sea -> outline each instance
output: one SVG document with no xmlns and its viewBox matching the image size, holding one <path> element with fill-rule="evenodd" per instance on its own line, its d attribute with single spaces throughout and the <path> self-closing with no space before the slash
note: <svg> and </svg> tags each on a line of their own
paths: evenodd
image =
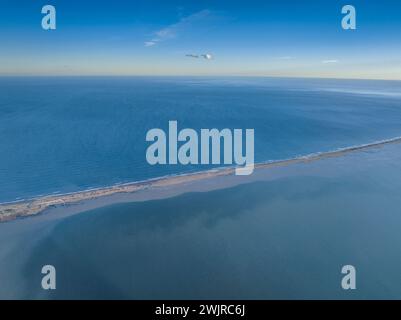
<svg viewBox="0 0 401 320">
<path fill-rule="evenodd" d="M 146 150 L 151 143 L 146 141 L 146 133 L 153 128 L 160 128 L 168 132 L 168 121 L 173 120 L 178 121 L 178 129 L 255 129 L 255 162 L 262 162 L 285 159 L 393 138 L 401 135 L 401 81 L 383 81 L 253 78 L 118 77 L 2 77 L 0 83 L 0 203 L 53 194 L 66 193 L 165 176 L 204 170 L 213 167 L 202 165 L 150 165 L 146 160 Z"/>
<path fill-rule="evenodd" d="M 53 219 L 52 212 L 0 224 L 0 298 L 5 299 L 388 299 L 401 299 L 401 254 L 397 245 L 401 240 L 401 144 L 395 143 L 332 158 L 269 169 L 263 179 L 216 190 L 186 193 L 164 199 L 115 204 Z M 401 81 L 296 79 L 232 77 L 46 77 L 0 78 L 0 203 L 51 194 L 81 191 L 85 189 L 210 169 L 204 166 L 151 166 L 146 161 L 146 132 L 152 128 L 168 129 L 168 120 L 177 120 L 179 128 L 250 128 L 255 130 L 255 162 L 266 162 L 304 156 L 401 137 Z M 57 270 L 57 290 L 43 290 L 41 267 L 52 264 Z M 344 290 L 342 267 L 352 265 L 356 271 L 356 290 Z"/>
</svg>

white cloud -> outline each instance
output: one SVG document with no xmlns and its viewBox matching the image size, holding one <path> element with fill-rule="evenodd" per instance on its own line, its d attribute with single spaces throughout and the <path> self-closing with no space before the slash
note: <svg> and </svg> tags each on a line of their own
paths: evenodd
<svg viewBox="0 0 401 320">
<path fill-rule="evenodd" d="M 161 42 L 171 39 L 175 38 L 181 31 L 193 24 L 197 22 L 202 20 L 210 15 L 210 11 L 205 9 L 190 15 L 182 18 L 176 23 L 170 25 L 158 31 L 154 32 L 154 39 L 145 42 L 145 47 L 153 46 Z"/>
<path fill-rule="evenodd" d="M 339 61 L 335 59 L 330 59 L 332 60 L 323 60 L 322 63 L 325 64 L 334 64 L 339 62 Z"/>
<path fill-rule="evenodd" d="M 154 41 L 148 41 L 144 43 L 145 47 L 150 47 L 156 45 L 156 42 Z"/>
</svg>

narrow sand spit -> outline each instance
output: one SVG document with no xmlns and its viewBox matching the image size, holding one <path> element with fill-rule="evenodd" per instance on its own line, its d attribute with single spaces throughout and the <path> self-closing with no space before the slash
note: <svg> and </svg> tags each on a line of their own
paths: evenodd
<svg viewBox="0 0 401 320">
<path fill-rule="evenodd" d="M 38 214 L 49 208 L 60 206 L 66 206 L 84 201 L 97 199 L 117 194 L 127 194 L 134 193 L 145 190 L 149 192 L 157 188 L 168 188 L 182 185 L 189 182 L 194 182 L 224 176 L 235 175 L 235 168 L 231 167 L 173 176 L 164 177 L 137 182 L 123 184 L 107 187 L 82 191 L 73 193 L 58 195 L 53 195 L 35 198 L 30 200 L 7 203 L 0 204 L 0 222 L 9 221 L 17 218 L 30 216 Z M 265 163 L 260 163 L 255 165 L 255 170 L 272 168 L 282 166 L 286 166 L 291 164 L 304 163 L 335 157 L 339 157 L 354 152 L 361 151 L 401 142 L 401 136 L 395 138 L 341 149 L 323 153 L 318 153 L 286 160 L 282 160 Z"/>
</svg>

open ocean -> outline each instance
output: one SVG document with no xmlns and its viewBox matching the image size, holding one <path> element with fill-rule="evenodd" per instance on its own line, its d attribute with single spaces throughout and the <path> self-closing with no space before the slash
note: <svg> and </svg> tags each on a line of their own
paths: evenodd
<svg viewBox="0 0 401 320">
<path fill-rule="evenodd" d="M 168 120 L 178 120 L 178 129 L 191 128 L 197 130 L 203 128 L 255 129 L 255 162 L 261 162 L 289 158 L 387 139 L 401 136 L 401 81 L 385 81 L 249 78 L 123 77 L 119 78 L 105 77 L 62 78 L 52 77 L 8 78 L 0 78 L 0 202 L 11 201 L 56 193 L 73 192 L 95 187 L 100 187 L 210 168 L 206 166 L 151 166 L 146 161 L 146 148 L 151 144 L 145 141 L 147 130 L 154 128 L 168 129 Z"/>
<path fill-rule="evenodd" d="M 398 245 L 401 241 L 401 144 L 395 143 L 334 158 L 268 169 L 268 179 L 206 192 L 188 193 L 167 199 L 117 204 L 65 217 L 47 214 L 0 224 L 0 298 L 99 299 L 308 299 L 401 298 L 401 255 Z M 382 81 L 246 78 L 89 78 L 0 78 L 0 201 L 7 201 L 57 192 L 61 193 L 191 171 L 199 171 L 206 167 L 149 166 L 145 157 L 147 130 L 157 127 L 166 129 L 170 120 L 178 120 L 178 128 L 255 128 L 255 157 L 257 162 L 283 159 L 394 138 L 401 136 L 401 82 Z M 51 264 L 57 268 L 57 291 L 41 290 L 41 266 Z M 348 263 L 357 268 L 357 290 L 345 291 L 341 289 L 341 267 Z"/>
</svg>

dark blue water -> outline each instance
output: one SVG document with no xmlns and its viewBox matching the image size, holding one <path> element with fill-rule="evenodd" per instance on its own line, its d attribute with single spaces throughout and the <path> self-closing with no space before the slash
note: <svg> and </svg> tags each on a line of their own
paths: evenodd
<svg viewBox="0 0 401 320">
<path fill-rule="evenodd" d="M 145 141 L 146 131 L 157 127 L 167 130 L 169 120 L 177 120 L 179 128 L 255 128 L 255 158 L 258 162 L 292 157 L 401 136 L 401 82 L 379 81 L 322 80 L 251 78 L 160 78 L 138 77 L 116 78 L 34 78 L 0 78 L 0 201 L 8 201 L 57 192 L 69 192 L 83 189 L 139 180 L 171 174 L 206 169 L 204 166 L 151 166 L 146 162 L 145 153 L 148 145 Z"/>
</svg>

